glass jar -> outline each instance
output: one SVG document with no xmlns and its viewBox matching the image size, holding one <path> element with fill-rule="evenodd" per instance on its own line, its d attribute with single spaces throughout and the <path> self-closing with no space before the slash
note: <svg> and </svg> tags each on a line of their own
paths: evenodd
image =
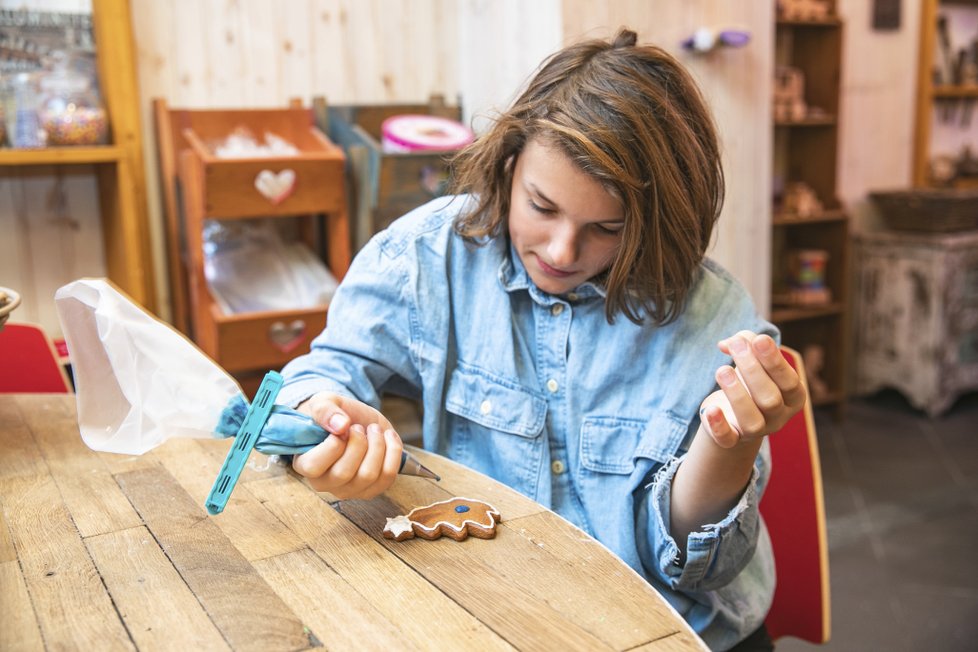
<svg viewBox="0 0 978 652">
<path fill-rule="evenodd" d="M 64 57 L 40 78 L 40 121 L 47 138 L 47 146 L 79 146 L 103 144 L 107 141 L 108 129 L 107 115 L 96 86 L 94 78 L 68 65 L 70 58 Z"/>
<path fill-rule="evenodd" d="M 3 108 L 6 136 L 11 148 L 39 148 L 45 146 L 45 133 L 40 124 L 38 112 L 38 97 L 37 76 L 33 73 L 22 72 L 14 74 L 4 80 L 2 87 Z"/>
</svg>

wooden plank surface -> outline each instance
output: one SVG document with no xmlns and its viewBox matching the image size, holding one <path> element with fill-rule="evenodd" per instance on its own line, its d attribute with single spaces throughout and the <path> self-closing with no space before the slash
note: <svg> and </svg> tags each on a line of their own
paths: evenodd
<svg viewBox="0 0 978 652">
<path fill-rule="evenodd" d="M 0 649 L 174 649 L 294 650 L 321 647 L 329 649 L 454 649 L 460 645 L 479 650 L 628 649 L 677 651 L 703 648 L 695 635 L 641 578 L 583 532 L 531 500 L 439 456 L 411 449 L 443 478 L 442 482 L 401 476 L 386 494 L 371 501 L 339 501 L 329 494 L 317 494 L 286 465 L 246 466 L 225 513 L 209 517 L 201 506 L 226 452 L 228 441 L 173 440 L 140 458 L 92 452 L 80 444 L 72 396 L 0 396 L 0 591 Z M 494 540 L 392 542 L 381 535 L 386 518 L 456 495 L 486 500 L 502 511 L 504 520 Z"/>
<path fill-rule="evenodd" d="M 26 424 L 39 448 L 68 508 L 75 525 L 82 537 L 110 532 L 140 525 L 140 520 L 96 452 L 86 446 L 78 433 L 77 420 L 73 409 L 64 410 L 44 409 L 48 402 L 43 402 L 36 397 L 18 398 Z M 64 432 L 76 434 L 65 438 Z"/>
<path fill-rule="evenodd" d="M 171 475 L 161 468 L 133 471 L 115 477 L 146 525 L 230 645 L 236 650 L 295 650 L 310 644 L 302 623 L 223 534 L 213 520 L 208 517 L 201 504 L 193 500 Z M 180 622 L 170 622 L 170 627 L 178 627 Z"/>
<path fill-rule="evenodd" d="M 134 649 L 126 631 L 119 619 L 97 571 L 88 555 L 55 483 L 48 475 L 29 477 L 3 478 L 0 482 L 0 496 L 5 517 L 9 526 L 25 581 L 45 643 L 50 649 L 130 650 Z"/>
<path fill-rule="evenodd" d="M 304 546 L 300 539 L 246 491 L 236 490 L 231 494 L 226 510 L 211 518 L 239 552 L 248 560 L 261 559 L 297 550 Z M 152 454 L 189 495 L 197 505 L 203 505 L 231 445 L 231 440 L 199 440 L 175 439 L 154 450 Z M 248 478 L 280 475 L 285 472 L 283 468 L 271 466 L 262 474 L 246 466 L 238 482 L 245 482 Z M 267 461 L 268 457 L 255 453 L 250 461 Z"/>
<path fill-rule="evenodd" d="M 397 623 L 386 618 L 369 599 L 361 594 L 309 548 L 254 562 L 255 566 L 268 583 L 295 612 L 299 614 L 321 644 L 328 649 L 351 650 L 368 648 L 395 650 L 404 647 L 405 639 Z"/>
<path fill-rule="evenodd" d="M 227 650 L 228 646 L 190 589 L 167 559 L 165 554 L 144 526 L 87 538 L 85 543 L 111 595 L 118 611 L 137 646 L 144 649 L 181 651 L 194 649 Z"/>
<path fill-rule="evenodd" d="M 420 649 L 451 649 L 463 640 L 474 649 L 506 649 L 510 647 L 477 619 L 446 596 L 423 576 L 387 553 L 381 545 L 299 482 L 287 477 L 247 483 L 247 490 L 255 494 L 267 508 L 304 539 L 309 547 L 362 595 L 369 596 L 375 607 L 385 618 L 398 625 L 406 647 Z"/>
<path fill-rule="evenodd" d="M 603 609 L 596 609 L 586 595 L 575 595 L 552 582 L 548 572 L 546 555 L 507 528 L 500 527 L 494 540 L 468 539 L 463 544 L 445 537 L 432 541 L 417 538 L 397 543 L 381 537 L 385 518 L 410 511 L 383 498 L 370 501 L 343 501 L 337 506 L 345 516 L 375 536 L 378 542 L 419 572 L 448 596 L 517 648 L 527 650 L 567 649 L 572 650 L 615 650 L 574 619 L 586 610 L 568 609 L 564 598 L 589 603 L 591 613 L 600 619 Z M 507 562 L 500 566 L 492 550 L 507 551 Z M 523 582 L 527 568 L 532 568 L 533 583 Z"/>
<path fill-rule="evenodd" d="M 3 625 L 0 629 L 0 650 L 15 650 L 24 651 L 43 650 L 43 644 L 26 585 L 16 561 L 0 562 L 0 596 L 2 596 Z"/>
</svg>

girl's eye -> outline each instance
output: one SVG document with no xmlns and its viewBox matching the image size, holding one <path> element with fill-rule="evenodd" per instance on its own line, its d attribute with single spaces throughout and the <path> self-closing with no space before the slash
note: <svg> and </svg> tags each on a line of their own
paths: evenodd
<svg viewBox="0 0 978 652">
<path fill-rule="evenodd" d="M 600 224 L 595 224 L 596 228 L 602 233 L 612 235 L 617 235 L 621 233 L 625 225 L 621 224 L 608 225 Z"/>
<path fill-rule="evenodd" d="M 552 209 L 543 207 L 537 204 L 531 199 L 528 201 L 531 208 L 535 211 L 544 214 L 551 214 L 555 211 Z"/>
</svg>

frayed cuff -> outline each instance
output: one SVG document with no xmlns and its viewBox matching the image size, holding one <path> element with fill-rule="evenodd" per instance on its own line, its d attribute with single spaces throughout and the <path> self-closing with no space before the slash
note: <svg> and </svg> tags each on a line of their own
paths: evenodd
<svg viewBox="0 0 978 652">
<path fill-rule="evenodd" d="M 684 457 L 671 459 L 656 474 L 648 487 L 651 492 L 651 502 L 654 508 L 657 534 L 653 539 L 658 545 L 655 551 L 659 566 L 658 571 L 674 589 L 690 591 L 710 590 L 729 582 L 743 567 L 750 558 L 756 545 L 759 516 L 757 507 L 760 470 L 755 466 L 748 484 L 737 503 L 720 522 L 703 525 L 703 530 L 689 534 L 686 544 L 686 562 L 680 566 L 680 550 L 669 528 L 670 519 L 671 487 L 675 475 Z"/>
</svg>

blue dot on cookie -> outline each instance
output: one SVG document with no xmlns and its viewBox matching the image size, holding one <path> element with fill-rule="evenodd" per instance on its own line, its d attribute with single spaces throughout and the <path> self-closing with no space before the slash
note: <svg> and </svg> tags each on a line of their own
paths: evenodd
<svg viewBox="0 0 978 652">
<path fill-rule="evenodd" d="M 454 508 L 457 513 L 464 513 L 470 510 L 469 506 L 463 505 L 459 505 Z"/>
</svg>

